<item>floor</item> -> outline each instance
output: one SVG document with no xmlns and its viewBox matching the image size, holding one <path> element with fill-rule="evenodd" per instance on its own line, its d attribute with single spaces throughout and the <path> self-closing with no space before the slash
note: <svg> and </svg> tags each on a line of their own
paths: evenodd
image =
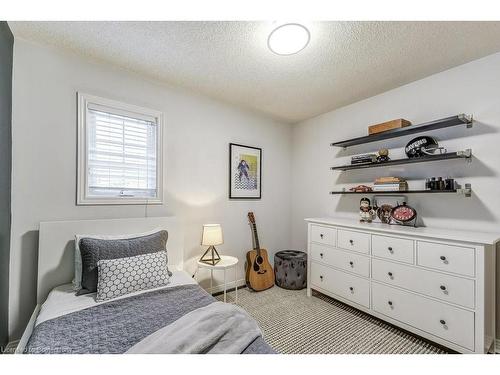
<svg viewBox="0 0 500 375">
<path fill-rule="evenodd" d="M 321 294 L 317 293 L 311 298 L 306 297 L 306 290 L 293 291 L 283 289 L 276 286 L 268 290 L 257 293 L 245 288 L 238 291 L 238 305 L 248 311 L 258 322 L 263 332 L 265 340 L 279 353 L 288 354 L 443 354 L 447 353 L 446 349 L 436 346 L 429 342 L 362 312 Z M 234 291 L 228 294 L 228 302 L 234 302 Z M 218 299 L 222 300 L 223 296 L 219 294 Z"/>
</svg>

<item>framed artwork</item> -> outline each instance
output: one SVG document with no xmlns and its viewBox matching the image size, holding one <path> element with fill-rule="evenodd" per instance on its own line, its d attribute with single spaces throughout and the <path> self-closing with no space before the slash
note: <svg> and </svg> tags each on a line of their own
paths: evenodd
<svg viewBox="0 0 500 375">
<path fill-rule="evenodd" d="M 261 199 L 262 159 L 262 152 L 261 148 L 252 147 L 238 144 L 230 143 L 229 146 L 229 199 Z"/>
</svg>

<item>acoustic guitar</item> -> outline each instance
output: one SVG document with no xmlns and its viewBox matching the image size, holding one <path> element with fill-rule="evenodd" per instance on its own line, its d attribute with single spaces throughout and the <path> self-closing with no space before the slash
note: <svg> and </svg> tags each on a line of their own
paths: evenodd
<svg viewBox="0 0 500 375">
<path fill-rule="evenodd" d="M 260 291 L 268 289 L 274 286 L 274 272 L 268 258 L 267 250 L 260 248 L 255 219 L 253 212 L 249 212 L 248 217 L 252 230 L 254 249 L 247 252 L 246 261 L 246 283 L 248 287 L 255 291 Z"/>
</svg>

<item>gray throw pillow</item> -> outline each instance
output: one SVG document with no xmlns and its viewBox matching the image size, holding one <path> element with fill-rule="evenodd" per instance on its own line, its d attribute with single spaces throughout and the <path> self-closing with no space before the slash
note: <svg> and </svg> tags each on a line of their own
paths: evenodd
<svg viewBox="0 0 500 375">
<path fill-rule="evenodd" d="M 98 263 L 98 280 L 96 301 L 101 302 L 137 291 L 145 290 L 165 285 L 169 283 L 169 276 L 167 270 L 167 255 L 165 251 L 160 251 L 155 253 L 140 255 L 131 257 L 108 260 L 100 260 Z"/>
<path fill-rule="evenodd" d="M 98 272 L 97 263 L 101 260 L 117 259 L 158 252 L 159 251 L 165 251 L 168 237 L 168 232 L 163 230 L 156 233 L 135 238 L 106 240 L 106 239 L 84 238 L 80 239 L 79 247 L 82 259 L 82 277 L 81 288 L 77 293 L 77 295 L 92 293 L 97 291 Z"/>
</svg>

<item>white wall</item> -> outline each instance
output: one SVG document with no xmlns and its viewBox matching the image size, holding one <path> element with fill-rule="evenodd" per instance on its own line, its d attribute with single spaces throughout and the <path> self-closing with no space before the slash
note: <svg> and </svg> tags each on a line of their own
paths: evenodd
<svg viewBox="0 0 500 375">
<path fill-rule="evenodd" d="M 223 253 L 238 256 L 242 262 L 252 240 L 245 215 L 249 209 L 256 212 L 262 242 L 271 252 L 288 247 L 304 249 L 306 241 L 304 217 L 332 215 L 356 218 L 359 204 L 357 197 L 328 195 L 328 191 L 350 185 L 370 182 L 380 174 L 417 178 L 414 184 L 422 183 L 426 176 L 452 175 L 460 182 L 472 182 L 473 198 L 443 195 L 410 197 L 410 204 L 416 207 L 425 225 L 500 232 L 500 205 L 498 179 L 500 172 L 499 130 L 500 122 L 500 53 L 438 74 L 298 124 L 293 128 L 258 115 L 179 90 L 155 84 L 137 75 L 99 63 L 16 39 L 14 52 L 13 115 L 12 235 L 10 275 L 9 331 L 11 339 L 19 337 L 35 303 L 38 223 L 47 220 L 134 217 L 145 215 L 145 206 L 84 207 L 75 205 L 76 177 L 76 91 L 83 91 L 164 111 L 166 120 L 165 187 L 165 205 L 147 208 L 150 216 L 177 215 L 186 226 L 186 259 L 194 259 L 202 253 L 199 244 L 202 222 L 221 222 L 224 228 L 225 244 L 219 247 Z M 435 133 L 441 144 L 452 150 L 471 147 L 475 156 L 472 165 L 459 161 L 429 163 L 397 168 L 386 168 L 343 173 L 329 171 L 329 166 L 348 163 L 350 154 L 368 152 L 382 145 L 391 148 L 393 159 L 402 154 L 401 149 L 411 137 L 343 150 L 331 148 L 329 142 L 367 134 L 367 125 L 401 117 L 417 123 L 460 113 L 472 113 L 477 121 L 474 129 L 455 128 Z M 259 201 L 229 201 L 227 197 L 227 150 L 229 141 L 263 147 L 263 199 Z M 244 278 L 242 264 L 237 278 Z"/>
<path fill-rule="evenodd" d="M 376 176 L 393 175 L 418 179 L 410 184 L 416 187 L 423 187 L 424 178 L 434 176 L 453 176 L 461 183 L 472 182 L 473 195 L 470 199 L 452 195 L 409 195 L 409 204 L 416 208 L 423 224 L 427 226 L 471 230 L 500 232 L 500 134 L 500 54 L 496 54 L 426 78 L 295 125 L 293 131 L 292 184 L 292 242 L 294 248 L 306 248 L 306 227 L 303 218 L 318 216 L 342 216 L 357 219 L 360 196 L 331 196 L 328 192 L 363 183 L 371 183 Z M 433 133 L 442 145 L 451 150 L 472 148 L 474 157 L 471 165 L 462 160 L 430 163 L 344 172 L 330 171 L 328 167 L 349 163 L 352 154 L 376 151 L 380 147 L 390 147 L 392 158 L 403 157 L 403 148 L 412 136 L 359 146 L 344 150 L 328 146 L 330 142 L 367 135 L 367 126 L 396 118 L 405 118 L 416 124 L 460 113 L 473 114 L 476 121 L 474 128 L 469 130 L 464 127 L 451 128 Z M 497 325 L 500 335 L 500 319 Z"/>
<path fill-rule="evenodd" d="M 249 210 L 255 211 L 262 245 L 273 252 L 290 246 L 290 191 L 289 184 L 291 149 L 291 126 L 202 97 L 156 84 L 132 73 L 24 41 L 16 38 L 14 51 L 13 112 L 12 234 L 10 276 L 10 314 L 9 331 L 11 340 L 19 338 L 35 304 L 38 225 L 40 221 L 53 220 L 130 217 L 139 217 L 145 214 L 145 206 L 76 206 L 76 91 L 81 91 L 163 111 L 165 116 L 165 203 L 160 206 L 150 206 L 147 211 L 150 216 L 177 215 L 186 227 L 185 253 L 189 269 L 193 270 L 192 260 L 202 255 L 200 243 L 202 223 L 218 222 L 223 225 L 225 244 L 218 247 L 222 253 L 236 256 L 242 261 L 237 273 L 241 283 L 244 276 L 243 262 L 246 251 L 251 248 L 251 235 L 246 216 Z M 228 145 L 229 141 L 263 148 L 263 166 L 262 201 L 228 201 Z"/>
</svg>

